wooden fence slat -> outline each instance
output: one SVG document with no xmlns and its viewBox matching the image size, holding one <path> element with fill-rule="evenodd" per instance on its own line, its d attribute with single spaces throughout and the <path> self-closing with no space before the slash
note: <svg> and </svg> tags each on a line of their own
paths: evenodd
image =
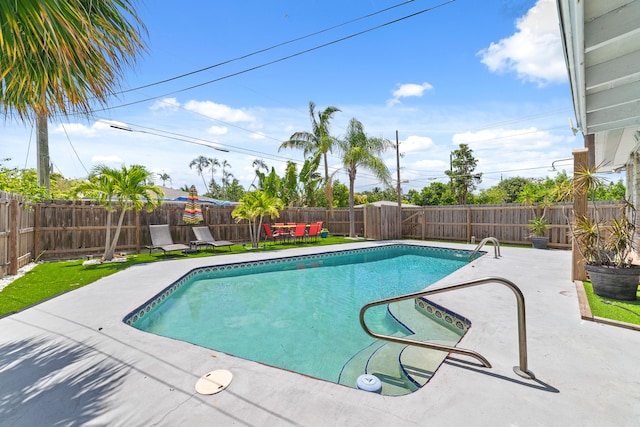
<svg viewBox="0 0 640 427">
<path fill-rule="evenodd" d="M 106 233 L 106 210 L 93 202 L 79 201 L 50 201 L 32 206 L 27 204 L 18 196 L 0 192 L 0 276 L 21 267 L 35 258 L 46 260 L 76 258 L 91 255 L 99 255 L 103 252 Z M 367 206 L 355 209 L 355 226 L 357 235 L 371 239 L 388 239 L 403 238 L 427 240 L 471 241 L 473 236 L 478 241 L 486 237 L 496 237 L 500 242 L 529 245 L 527 223 L 541 212 L 524 205 L 491 205 L 402 207 L 400 222 L 397 218 L 398 210 L 396 206 Z M 152 212 L 130 210 L 126 213 L 116 251 L 121 252 L 138 252 L 150 243 L 148 224 L 170 224 L 175 243 L 187 243 L 192 239 L 191 226 L 182 223 L 183 203 L 165 203 Z M 284 209 L 280 214 L 279 221 L 308 223 L 321 220 L 333 235 L 349 235 L 349 210 L 345 208 L 337 209 L 295 207 Z M 205 206 L 203 208 L 204 225 L 208 226 L 216 239 L 245 243 L 249 241 L 247 221 L 236 223 L 231 214 L 233 207 Z M 571 241 L 566 220 L 572 205 L 558 204 L 547 208 L 546 216 L 551 226 L 549 246 L 553 248 L 570 248 Z M 623 204 L 619 202 L 602 202 L 597 205 L 602 218 L 618 217 Z M 116 209 L 114 219 L 120 214 Z"/>
</svg>

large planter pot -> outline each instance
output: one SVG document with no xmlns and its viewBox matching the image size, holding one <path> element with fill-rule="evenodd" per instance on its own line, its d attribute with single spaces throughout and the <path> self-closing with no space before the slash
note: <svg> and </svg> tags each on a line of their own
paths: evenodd
<svg viewBox="0 0 640 427">
<path fill-rule="evenodd" d="M 547 236 L 532 236 L 531 238 L 532 246 L 533 248 L 538 249 L 547 249 L 547 247 L 549 239 Z"/>
<path fill-rule="evenodd" d="M 585 264 L 585 269 L 589 274 L 593 287 L 594 293 L 600 296 L 614 299 L 631 301 L 636 299 L 636 295 L 640 279 L 640 266 L 632 266 L 628 268 L 614 267 Z"/>
</svg>

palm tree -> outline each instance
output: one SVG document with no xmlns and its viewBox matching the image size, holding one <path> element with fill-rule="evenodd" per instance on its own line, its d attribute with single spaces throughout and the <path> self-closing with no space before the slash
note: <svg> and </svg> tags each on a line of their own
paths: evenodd
<svg viewBox="0 0 640 427">
<path fill-rule="evenodd" d="M 170 181 L 171 183 L 171 176 L 164 172 L 158 176 L 161 181 L 163 182 L 163 186 L 166 186 L 166 181 Z"/>
<path fill-rule="evenodd" d="M 302 187 L 301 192 L 301 205 L 316 207 L 316 192 L 322 181 L 322 176 L 317 172 L 318 162 L 314 164 L 312 160 L 307 159 L 304 163 L 299 175 L 299 180 Z M 315 159 L 319 162 L 319 157 Z"/>
<path fill-rule="evenodd" d="M 267 164 L 261 159 L 255 159 L 252 163 L 252 167 L 254 167 L 256 176 L 255 176 L 250 185 L 249 188 L 257 188 L 254 184 L 257 177 L 259 180 L 259 182 L 261 182 L 265 174 L 260 171 L 263 170 L 267 171 L 269 170 Z"/>
<path fill-rule="evenodd" d="M 214 176 L 217 170 L 216 167 L 220 167 L 221 165 L 218 159 L 216 158 L 208 158 L 209 162 L 209 166 L 211 175 L 211 181 L 209 186 L 210 188 L 210 193 L 211 193 L 215 192 L 213 191 L 216 186 L 215 184 L 215 180 Z"/>
<path fill-rule="evenodd" d="M 30 1 L 0 1 L 0 14 L 2 21 L 0 28 L 0 110 L 5 114 L 14 114 L 23 120 L 35 120 L 37 130 L 38 162 L 38 178 L 40 185 L 49 188 L 50 163 L 49 159 L 47 119 L 58 113 L 64 114 L 91 111 L 94 100 L 105 103 L 116 85 L 125 67 L 132 65 L 139 53 L 144 50 L 141 33 L 147 31 L 136 14 L 133 0 L 94 1 L 90 0 L 41 0 L 36 2 Z"/>
<path fill-rule="evenodd" d="M 302 149 L 305 157 L 322 157 L 324 162 L 325 178 L 325 190 L 330 208 L 332 205 L 331 179 L 328 169 L 327 153 L 332 151 L 337 142 L 335 138 L 330 135 L 329 128 L 329 123 L 334 114 L 342 110 L 331 105 L 319 113 L 316 119 L 315 105 L 311 100 L 309 103 L 309 112 L 312 125 L 312 132 L 303 131 L 292 134 L 289 140 L 282 143 L 279 149 L 286 148 L 293 148 Z"/>
<path fill-rule="evenodd" d="M 211 159 L 201 155 L 191 161 L 189 165 L 191 169 L 195 168 L 197 172 L 201 177 L 203 181 L 204 189 L 204 193 L 206 193 L 208 189 L 204 176 L 204 171 L 211 166 Z"/>
<path fill-rule="evenodd" d="M 258 248 L 260 233 L 264 216 L 268 216 L 272 219 L 279 217 L 279 209 L 283 209 L 283 201 L 277 197 L 269 195 L 261 190 L 256 190 L 244 194 L 237 205 L 232 212 L 232 217 L 238 222 L 246 219 L 249 223 L 249 231 L 252 248 Z"/>
<path fill-rule="evenodd" d="M 226 198 L 227 200 L 227 187 L 230 182 L 230 178 L 233 178 L 233 174 L 225 169 L 227 168 L 231 168 L 231 165 L 226 161 L 228 160 L 223 160 L 222 162 L 217 165 L 222 167 L 222 192 L 225 200 Z"/>
<path fill-rule="evenodd" d="M 387 149 L 391 147 L 391 142 L 385 139 L 368 137 L 365 132 L 362 123 L 352 117 L 349 123 L 345 138 L 339 142 L 338 147 L 342 156 L 342 161 L 349 177 L 349 199 L 350 237 L 355 237 L 354 206 L 354 184 L 358 167 L 361 167 L 371 172 L 387 185 L 391 179 L 389 169 L 378 156 Z"/>
<path fill-rule="evenodd" d="M 102 165 L 97 165 L 93 169 L 88 182 L 81 183 L 77 190 L 87 196 L 96 200 L 107 209 L 105 248 L 103 261 L 112 261 L 126 211 L 133 209 L 138 210 L 146 205 L 147 211 L 151 211 L 161 203 L 164 195 L 161 189 L 154 185 L 147 183 L 152 174 L 144 166 L 134 165 L 129 168 L 123 165 L 120 169 L 115 169 Z M 114 235 L 111 237 L 112 214 L 117 208 L 121 209 Z"/>
</svg>

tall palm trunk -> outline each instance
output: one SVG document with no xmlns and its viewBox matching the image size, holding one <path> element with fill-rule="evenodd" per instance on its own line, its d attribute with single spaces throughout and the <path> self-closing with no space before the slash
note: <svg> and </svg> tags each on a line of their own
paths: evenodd
<svg viewBox="0 0 640 427">
<path fill-rule="evenodd" d="M 38 160 L 37 165 L 37 172 L 38 184 L 48 190 L 50 189 L 50 161 L 48 141 L 48 122 L 46 113 L 37 110 L 36 115 L 37 141 L 37 156 Z"/>
<path fill-rule="evenodd" d="M 113 212 L 111 204 L 111 200 L 109 199 L 107 207 L 106 227 L 105 234 L 105 251 L 103 255 L 104 261 L 108 261 L 112 259 L 112 253 L 109 257 L 111 231 L 112 221 L 112 212 Z"/>
<path fill-rule="evenodd" d="M 329 176 L 327 155 L 325 151 L 323 154 L 325 174 L 325 191 L 328 202 L 329 208 L 331 212 L 333 208 L 333 203 L 332 184 L 331 182 L 333 178 Z"/>
<path fill-rule="evenodd" d="M 354 238 L 356 237 L 355 230 L 355 209 L 354 205 L 355 203 L 354 199 L 355 185 L 355 178 L 356 178 L 355 174 L 350 171 L 349 174 L 349 237 Z"/>
<path fill-rule="evenodd" d="M 109 240 L 110 232 L 107 236 L 107 241 L 105 246 L 109 249 L 104 253 L 104 261 L 111 261 L 114 255 L 124 219 L 126 214 L 126 210 L 122 209 L 120 213 L 117 225 L 113 239 Z"/>
</svg>

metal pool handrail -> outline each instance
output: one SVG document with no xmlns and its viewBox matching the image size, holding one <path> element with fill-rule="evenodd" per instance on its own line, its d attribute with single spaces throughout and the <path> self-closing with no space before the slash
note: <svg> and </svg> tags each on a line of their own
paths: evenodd
<svg viewBox="0 0 640 427">
<path fill-rule="evenodd" d="M 498 258 L 501 257 L 500 251 L 500 247 L 498 239 L 494 237 L 486 237 L 480 242 L 479 243 L 473 251 L 469 258 L 469 259 L 473 259 L 473 258 L 485 244 L 489 242 L 493 243 L 494 247 L 494 258 Z"/>
<path fill-rule="evenodd" d="M 514 293 L 516 297 L 518 310 L 519 366 L 513 366 L 514 372 L 520 376 L 527 379 L 535 379 L 534 373 L 528 370 L 527 365 L 526 326 L 524 296 L 519 288 L 512 282 L 506 279 L 498 277 L 486 277 L 430 290 L 425 290 L 417 292 L 375 301 L 365 304 L 360 311 L 360 323 L 364 331 L 371 336 L 383 340 L 437 350 L 465 355 L 479 360 L 484 367 L 491 368 L 491 365 L 486 358 L 474 351 L 455 347 L 380 334 L 371 331 L 366 324 L 364 317 L 366 311 L 372 307 L 401 301 L 475 286 L 488 283 L 500 283 L 510 288 Z"/>
</svg>

